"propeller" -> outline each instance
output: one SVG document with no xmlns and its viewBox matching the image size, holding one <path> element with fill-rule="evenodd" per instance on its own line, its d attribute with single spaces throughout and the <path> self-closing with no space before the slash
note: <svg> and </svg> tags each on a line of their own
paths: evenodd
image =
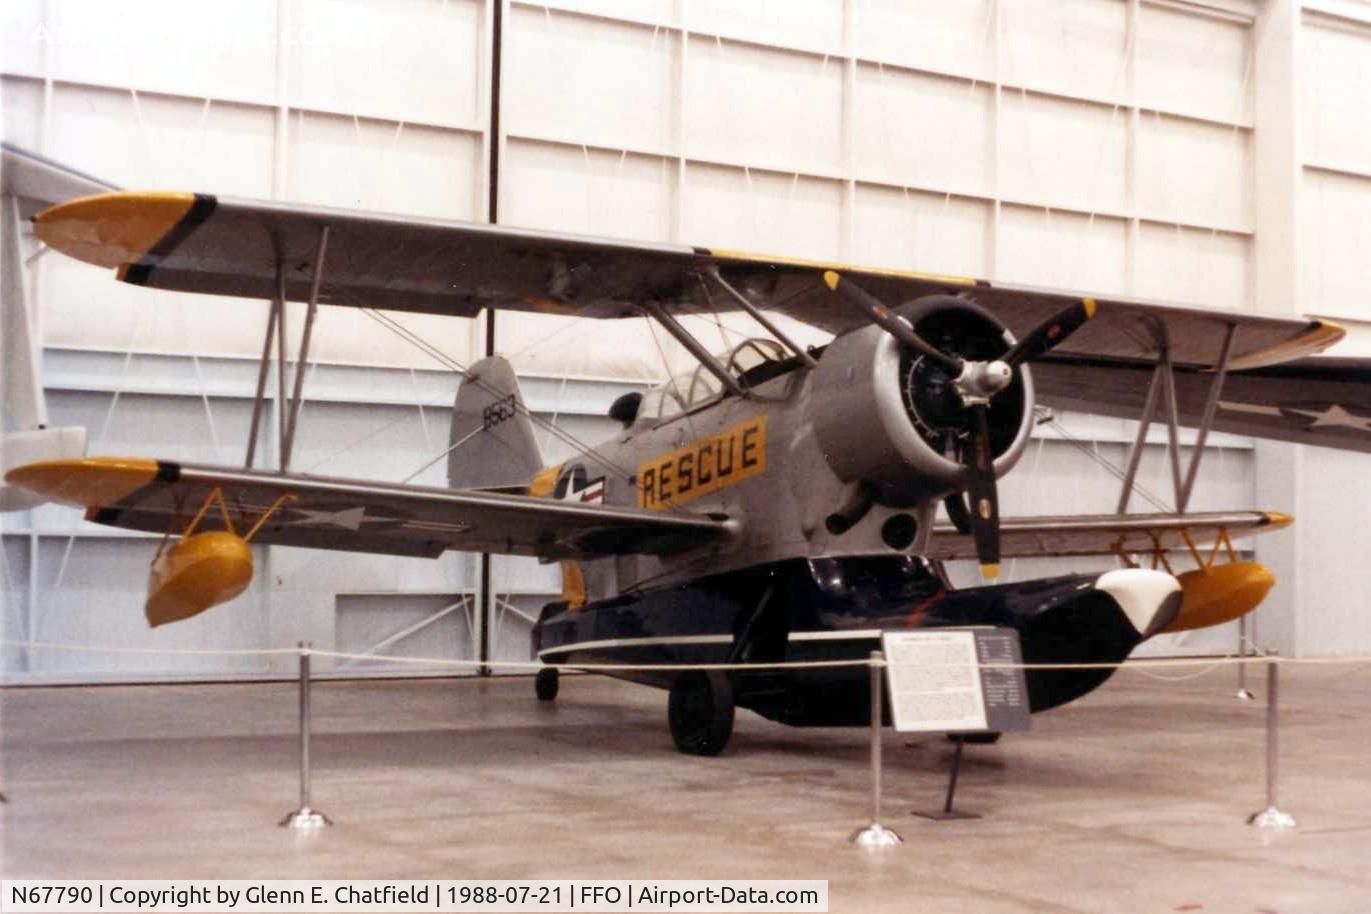
<svg viewBox="0 0 1371 914">
<path fill-rule="evenodd" d="M 960 453 L 964 474 L 963 490 L 969 499 L 969 506 L 960 491 L 952 493 L 943 501 L 950 519 L 959 532 L 972 535 L 982 575 L 989 580 L 998 576 L 1000 551 L 1000 520 L 989 416 L 990 399 L 1011 385 L 1015 369 L 1048 353 L 1095 315 L 1095 300 L 1086 298 L 1065 307 L 1024 336 L 999 358 L 979 362 L 943 352 L 921 337 L 904 317 L 891 311 L 874 296 L 833 270 L 823 273 L 824 283 L 893 337 L 909 351 L 925 357 L 950 375 L 960 404 L 959 425 L 964 423 L 966 442 Z M 950 451 L 951 438 L 944 439 Z"/>
</svg>

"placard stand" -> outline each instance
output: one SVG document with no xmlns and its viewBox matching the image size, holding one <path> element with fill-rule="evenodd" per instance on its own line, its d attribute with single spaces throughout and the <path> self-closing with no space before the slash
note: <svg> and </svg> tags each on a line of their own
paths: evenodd
<svg viewBox="0 0 1371 914">
<path fill-rule="evenodd" d="M 939 820 L 975 819 L 982 817 L 978 814 L 953 809 L 953 801 L 958 779 L 965 741 L 960 735 L 951 735 L 955 748 L 944 804 L 941 810 L 912 810 L 912 814 L 924 818 Z"/>
<path fill-rule="evenodd" d="M 956 810 L 953 806 L 966 741 L 974 736 L 1030 729 L 1030 712 L 1025 674 L 1016 629 L 988 627 L 938 628 L 883 632 L 882 638 L 891 692 L 891 719 L 898 732 L 944 732 L 956 744 L 944 800 L 941 810 L 911 810 L 914 815 L 938 821 L 981 818 L 976 814 Z"/>
</svg>

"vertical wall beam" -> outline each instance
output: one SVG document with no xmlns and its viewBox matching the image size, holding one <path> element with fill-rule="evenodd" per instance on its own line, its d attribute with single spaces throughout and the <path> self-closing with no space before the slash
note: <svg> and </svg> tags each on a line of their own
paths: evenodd
<svg viewBox="0 0 1371 914">
<path fill-rule="evenodd" d="M 856 123 L 857 59 L 854 44 L 855 18 L 857 14 L 857 0 L 843 0 L 841 48 L 843 56 L 842 62 L 841 125 L 841 171 L 843 182 L 843 195 L 840 212 L 839 258 L 848 263 L 856 259 L 855 241 L 856 231 L 856 176 L 855 151 L 857 139 L 855 135 Z"/>
<path fill-rule="evenodd" d="M 1254 114 L 1253 161 L 1254 234 L 1252 256 L 1254 304 L 1258 311 L 1288 317 L 1299 302 L 1299 203 L 1301 176 L 1299 107 L 1300 85 L 1301 3 L 1297 0 L 1271 0 L 1259 6 L 1253 37 Z M 1297 608 L 1302 601 L 1301 558 L 1305 538 L 1313 534 L 1299 524 L 1286 533 L 1256 540 L 1256 557 L 1273 569 L 1278 583 L 1253 620 L 1261 644 L 1289 655 L 1299 655 Z M 1260 441 L 1256 444 L 1256 495 L 1259 504 L 1302 516 L 1305 452 L 1299 445 Z"/>
<path fill-rule="evenodd" d="M 1141 14 L 1141 0 L 1128 0 L 1126 25 L 1125 70 L 1126 131 L 1124 172 L 1125 210 L 1127 214 L 1124 259 L 1124 291 L 1130 295 L 1136 294 L 1138 256 L 1140 244 L 1141 224 L 1138 215 L 1138 148 L 1140 140 L 1141 118 L 1138 101 L 1137 69 L 1139 21 Z"/>
<path fill-rule="evenodd" d="M 990 146 L 990 157 L 989 194 L 992 199 L 989 225 L 985 240 L 985 276 L 998 277 L 1001 212 L 1002 164 L 1001 114 L 1003 89 L 1001 82 L 1002 64 L 1002 9 L 1000 0 L 990 0 L 990 10 L 991 72 L 992 90 L 990 124 L 987 133 Z"/>
<path fill-rule="evenodd" d="M 500 119 L 501 103 L 502 55 L 504 39 L 504 25 L 509 0 L 493 0 L 490 19 L 491 29 L 490 39 L 491 57 L 488 132 L 489 136 L 487 169 L 488 173 L 487 220 L 492 224 L 499 223 L 499 191 L 500 171 L 505 143 Z M 490 630 L 493 614 L 493 580 L 491 555 L 482 552 L 479 563 L 479 587 L 481 596 L 478 655 L 478 675 L 489 676 L 493 673 L 489 663 L 491 657 Z M 484 356 L 489 357 L 496 353 L 497 312 L 488 307 L 485 311 L 484 332 Z"/>
</svg>

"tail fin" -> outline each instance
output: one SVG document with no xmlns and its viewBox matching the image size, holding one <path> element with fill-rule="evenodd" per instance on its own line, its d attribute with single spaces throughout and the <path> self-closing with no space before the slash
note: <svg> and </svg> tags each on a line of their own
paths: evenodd
<svg viewBox="0 0 1371 914">
<path fill-rule="evenodd" d="M 458 391 L 452 417 L 448 461 L 448 482 L 454 488 L 488 488 L 527 484 L 543 466 L 529 414 L 524 405 L 514 371 L 505 359 L 493 355 L 473 365 Z"/>
</svg>

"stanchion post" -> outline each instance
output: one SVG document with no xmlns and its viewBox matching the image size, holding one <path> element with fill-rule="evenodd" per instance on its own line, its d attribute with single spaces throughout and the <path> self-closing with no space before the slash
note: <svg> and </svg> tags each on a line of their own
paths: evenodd
<svg viewBox="0 0 1371 914">
<path fill-rule="evenodd" d="M 871 727 L 870 746 L 870 763 L 872 794 L 872 811 L 871 824 L 852 833 L 849 839 L 850 843 L 866 848 L 890 847 L 903 843 L 903 839 L 894 831 L 880 824 L 882 791 L 882 704 L 884 657 L 882 651 L 873 651 L 870 656 Z"/>
<path fill-rule="evenodd" d="M 333 825 L 327 816 L 311 807 L 311 767 L 310 760 L 311 716 L 311 643 L 299 642 L 299 791 L 300 807 L 280 820 L 280 826 L 298 829 L 313 829 Z"/>
<path fill-rule="evenodd" d="M 1247 663 L 1245 661 L 1248 655 L 1248 646 L 1249 642 L 1248 631 L 1249 620 L 1247 614 L 1239 617 L 1239 655 L 1240 661 L 1238 665 L 1238 688 L 1235 696 L 1238 700 L 1247 701 L 1254 700 L 1255 696 L 1246 686 Z"/>
<path fill-rule="evenodd" d="M 1297 823 L 1293 817 L 1279 808 L 1277 800 L 1278 759 L 1279 752 L 1278 729 L 1279 665 L 1274 654 L 1268 654 L 1267 663 L 1266 759 L 1266 808 L 1248 818 L 1248 823 L 1264 829 L 1286 829 L 1295 827 Z"/>
</svg>

